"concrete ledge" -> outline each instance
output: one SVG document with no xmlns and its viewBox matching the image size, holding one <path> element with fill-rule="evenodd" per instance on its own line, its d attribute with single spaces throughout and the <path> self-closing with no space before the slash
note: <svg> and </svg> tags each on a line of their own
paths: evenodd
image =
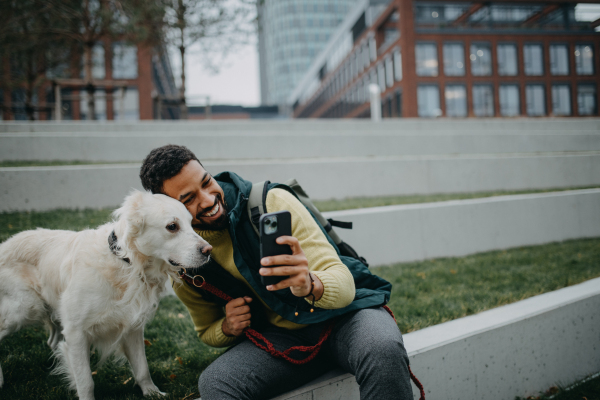
<svg viewBox="0 0 600 400">
<path fill-rule="evenodd" d="M 375 124 L 368 120 L 354 119 L 330 119 L 258 120 L 218 121 L 147 121 L 127 122 L 95 121 L 33 122 L 0 122 L 0 132 L 12 133 L 19 132 L 28 133 L 61 132 L 130 132 L 134 131 L 145 132 L 191 132 L 195 133 L 231 131 L 277 131 L 281 132 L 302 131 L 360 130 L 364 132 L 372 129 L 395 131 L 412 130 L 427 131 L 436 130 L 444 132 L 450 130 L 460 131 L 469 130 L 484 133 L 491 131 L 535 130 L 549 132 L 572 131 L 600 131 L 600 118 L 495 118 L 449 119 L 445 118 L 435 119 L 387 119 Z"/>
<path fill-rule="evenodd" d="M 330 218 L 353 222 L 354 230 L 337 229 L 340 236 L 352 246 L 373 265 L 378 265 L 421 260 L 429 258 L 462 256 L 479 252 L 582 238 L 600 236 L 600 189 L 590 189 L 548 193 L 493 197 L 469 200 L 463 200 L 359 209 L 324 213 Z"/>
<path fill-rule="evenodd" d="M 600 151 L 600 132 L 578 133 L 559 133 L 515 131 L 486 134 L 479 132 L 383 132 L 379 130 L 362 132 L 344 131 L 340 132 L 322 131 L 278 133 L 260 132 L 229 132 L 196 134 L 175 132 L 134 134 L 130 132 L 106 133 L 25 135 L 21 134 L 0 134 L 0 161 L 36 160 L 41 161 L 59 160 L 64 161 L 113 162 L 141 162 L 153 148 L 172 143 L 188 146 L 202 160 L 255 159 L 369 156 L 505 153 L 583 151 Z"/>
<path fill-rule="evenodd" d="M 600 184 L 600 152 L 589 152 L 573 154 L 523 154 L 420 156 L 356 157 L 317 159 L 304 159 L 237 161 L 215 161 L 203 163 L 212 174 L 227 170 L 240 173 L 245 179 L 256 182 L 268 179 L 277 183 L 294 176 L 314 199 L 323 199 L 368 196 L 378 196 L 536 189 L 555 187 L 592 186 Z M 111 207 L 119 204 L 131 188 L 140 188 L 139 177 L 139 164 L 101 165 L 45 167 L 0 168 L 0 212 L 14 210 L 47 210 L 59 208 Z"/>
<path fill-rule="evenodd" d="M 407 334 L 404 338 L 413 372 L 425 386 L 427 400 L 474 399 L 505 400 L 520 396 L 534 395 L 556 384 L 568 384 L 600 370 L 600 277 L 580 284 L 537 296 L 511 304 Z M 353 376 L 339 371 L 335 371 L 317 380 L 275 399 L 280 400 L 359 399 L 358 386 Z M 418 390 L 413 386 L 414 398 L 418 400 Z"/>
</svg>

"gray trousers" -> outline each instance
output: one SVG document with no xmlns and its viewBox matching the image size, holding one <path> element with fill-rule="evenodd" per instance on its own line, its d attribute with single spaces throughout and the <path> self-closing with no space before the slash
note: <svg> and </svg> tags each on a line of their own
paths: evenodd
<svg viewBox="0 0 600 400">
<path fill-rule="evenodd" d="M 353 374 L 360 387 L 360 399 L 413 399 L 408 368 L 409 361 L 400 332 L 395 322 L 383 308 L 360 310 L 343 317 L 337 323 L 331 335 L 316 358 L 304 365 L 296 365 L 275 357 L 257 347 L 247 339 L 231 348 L 211 364 L 201 375 L 199 381 L 199 390 L 202 400 L 223 399 L 267 399 L 299 387 L 336 367 Z M 316 343 L 324 324 L 315 324 L 303 329 L 292 331 L 274 327 L 262 332 L 265 337 L 273 343 L 276 349 L 282 351 L 292 346 L 312 344 Z M 290 354 L 295 358 L 304 358 L 303 354 Z"/>
</svg>

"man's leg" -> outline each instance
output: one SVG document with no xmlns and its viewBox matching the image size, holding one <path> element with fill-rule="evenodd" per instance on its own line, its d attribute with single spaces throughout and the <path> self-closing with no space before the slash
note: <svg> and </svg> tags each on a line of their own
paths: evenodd
<svg viewBox="0 0 600 400">
<path fill-rule="evenodd" d="M 316 378 L 334 366 L 321 353 L 312 361 L 303 365 L 296 365 L 282 359 L 276 358 L 258 347 L 247 339 L 226 352 L 211 364 L 201 375 L 199 381 L 199 390 L 202 400 L 217 399 L 221 400 L 230 399 L 240 400 L 247 399 L 267 399 L 298 387 Z M 300 344 L 306 344 L 306 341 L 298 342 L 298 332 L 288 331 L 280 329 L 263 333 L 275 346 L 279 351 Z M 317 329 L 306 328 L 312 331 L 310 337 L 314 339 L 314 332 L 318 337 L 321 327 Z M 291 355 L 302 359 L 304 355 Z"/>
<path fill-rule="evenodd" d="M 339 321 L 329 341 L 328 349 L 341 368 L 348 372 L 353 373 L 360 387 L 360 393 L 361 399 L 393 399 L 412 400 L 413 396 L 408 368 L 409 360 L 403 343 L 402 336 L 393 318 L 382 308 L 361 310 L 345 317 Z"/>
</svg>

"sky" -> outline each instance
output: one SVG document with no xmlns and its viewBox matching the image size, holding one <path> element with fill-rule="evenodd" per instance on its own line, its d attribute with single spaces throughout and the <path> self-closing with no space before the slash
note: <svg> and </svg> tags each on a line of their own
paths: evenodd
<svg viewBox="0 0 600 400">
<path fill-rule="evenodd" d="M 228 56 L 216 75 L 202 66 L 202 53 L 192 47 L 186 57 L 186 95 L 188 105 L 204 105 L 206 95 L 210 96 L 210 104 L 225 104 L 251 106 L 260 106 L 259 60 L 256 43 L 251 43 L 239 48 L 237 52 Z M 177 84 L 179 86 L 180 57 L 178 52 L 172 52 L 171 61 Z"/>
</svg>

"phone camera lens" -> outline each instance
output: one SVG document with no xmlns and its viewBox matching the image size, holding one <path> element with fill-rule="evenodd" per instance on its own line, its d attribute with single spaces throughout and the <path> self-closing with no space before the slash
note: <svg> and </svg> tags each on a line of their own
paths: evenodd
<svg viewBox="0 0 600 400">
<path fill-rule="evenodd" d="M 271 220 L 272 219 L 269 218 L 265 219 L 265 223 L 266 225 L 270 225 L 271 224 Z"/>
<path fill-rule="evenodd" d="M 277 226 L 277 221 L 273 220 L 275 221 L 272 221 L 271 226 L 272 228 L 276 228 Z"/>
</svg>

